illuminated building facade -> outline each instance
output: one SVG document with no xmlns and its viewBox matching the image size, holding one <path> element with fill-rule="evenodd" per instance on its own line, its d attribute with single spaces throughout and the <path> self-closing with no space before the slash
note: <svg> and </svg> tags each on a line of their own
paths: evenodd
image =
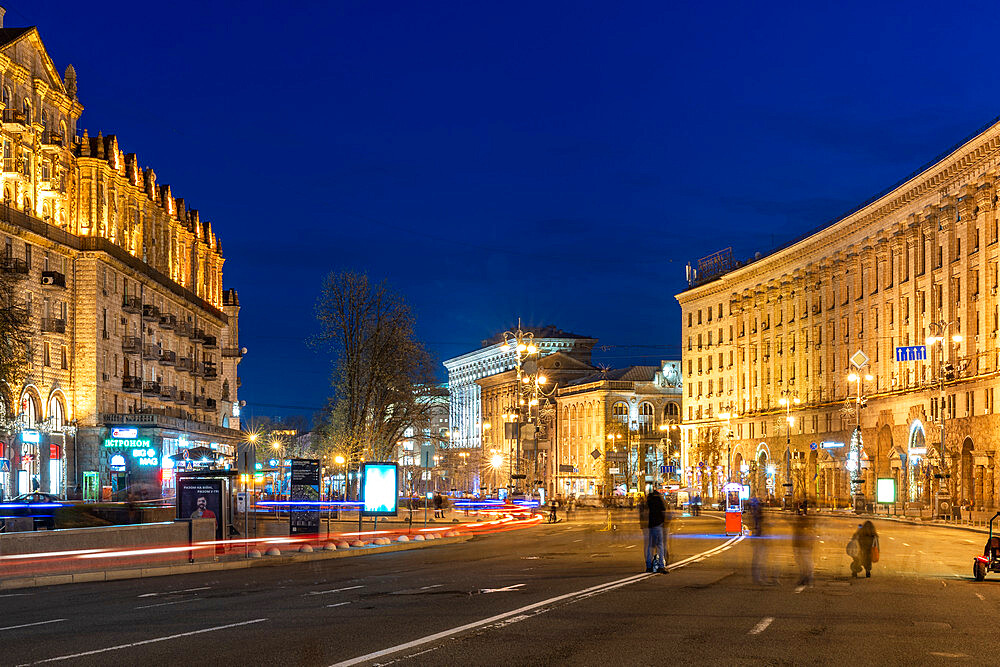
<svg viewBox="0 0 1000 667">
<path fill-rule="evenodd" d="M 10 470 L 0 472 L 0 483 L 7 495 L 34 490 L 95 498 L 113 489 L 121 496 L 156 497 L 171 490 L 171 455 L 201 447 L 228 456 L 240 438 L 237 366 L 243 353 L 238 336 L 239 300 L 235 290 L 223 290 L 221 245 L 210 224 L 158 179 L 153 169 L 140 167 L 138 156 L 120 149 L 116 136 L 77 130 L 82 108 L 72 65 L 60 77 L 35 28 L 3 28 L 0 10 L 0 141 L 3 153 L 0 216 L 0 269 L 19 279 L 20 304 L 30 315 L 32 342 L 29 370 L 21 387 L 0 386 L 2 458 Z M 124 437 L 111 436 L 117 426 Z"/>
<path fill-rule="evenodd" d="M 559 387 L 556 392 L 556 448 L 554 472 L 556 492 L 565 496 L 609 496 L 615 491 L 643 490 L 645 482 L 668 484 L 678 479 L 682 445 L 680 428 L 682 395 L 681 364 L 677 361 L 663 361 L 660 366 L 634 366 L 624 369 L 593 372 Z"/>
<path fill-rule="evenodd" d="M 900 512 L 906 500 L 912 510 L 933 506 L 940 490 L 955 503 L 996 508 L 1000 491 L 996 408 L 998 361 L 998 175 L 1000 171 L 1000 124 L 993 123 L 934 162 L 847 215 L 771 253 L 742 264 L 733 262 L 728 250 L 703 260 L 689 274 L 689 287 L 679 295 L 685 388 L 684 422 L 694 448 L 689 473 L 700 463 L 731 469 L 732 476 L 750 484 L 757 495 L 784 496 L 785 487 L 829 505 L 846 505 L 858 491 L 871 503 L 876 477 L 896 480 Z M 860 410 L 860 479 L 852 485 L 851 435 L 858 420 L 858 396 L 868 405 Z M 944 464 L 939 446 L 941 418 L 946 422 Z M 869 361 L 859 369 L 850 360 L 860 349 Z M 898 357 L 897 348 L 919 347 Z"/>
</svg>

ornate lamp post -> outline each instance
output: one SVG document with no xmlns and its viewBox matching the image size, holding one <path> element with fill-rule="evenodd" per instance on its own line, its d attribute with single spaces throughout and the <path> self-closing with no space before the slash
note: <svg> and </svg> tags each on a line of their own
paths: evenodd
<svg viewBox="0 0 1000 667">
<path fill-rule="evenodd" d="M 784 484 L 786 498 L 791 498 L 794 494 L 794 483 L 792 482 L 791 465 L 790 434 L 795 419 L 790 414 L 793 405 L 797 405 L 801 402 L 799 398 L 793 394 L 790 390 L 786 390 L 779 399 L 779 405 L 785 408 L 786 415 L 785 418 L 786 442 L 785 459 L 785 472 L 786 480 Z"/>
<path fill-rule="evenodd" d="M 953 325 L 958 326 L 956 322 L 942 320 L 928 324 L 932 335 L 925 340 L 928 346 L 939 345 L 939 357 L 938 380 L 940 393 L 939 406 L 940 444 L 940 483 L 937 495 L 937 513 L 941 515 L 950 514 L 950 489 L 947 481 L 950 477 L 947 464 L 945 439 L 946 429 L 946 403 L 945 382 L 955 378 L 955 366 L 948 361 L 949 351 L 953 348 L 957 350 L 963 339 L 960 333 L 948 335 L 950 329 Z M 952 344 L 946 346 L 947 341 Z"/>
<path fill-rule="evenodd" d="M 727 451 L 727 463 L 726 468 L 727 482 L 732 482 L 732 471 L 731 442 L 732 436 L 731 423 L 731 419 L 737 416 L 735 412 L 735 408 L 732 403 L 728 403 L 723 407 L 723 411 L 719 413 L 719 417 L 726 422 L 724 434 Z"/>
<path fill-rule="evenodd" d="M 859 513 L 863 510 L 863 493 L 861 487 L 861 476 L 862 472 L 861 459 L 862 440 L 860 424 L 861 410 L 867 403 L 867 397 L 863 395 L 863 382 L 870 382 L 874 380 L 873 376 L 869 374 L 862 376 L 858 373 L 851 373 L 848 377 L 848 382 L 855 382 L 857 386 L 855 401 L 855 407 L 856 427 L 851 439 L 847 465 L 850 472 L 854 499 L 855 511 Z"/>
</svg>

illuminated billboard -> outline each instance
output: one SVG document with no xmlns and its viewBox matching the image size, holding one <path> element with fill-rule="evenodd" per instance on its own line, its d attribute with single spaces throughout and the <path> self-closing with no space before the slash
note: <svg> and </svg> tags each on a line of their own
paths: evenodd
<svg viewBox="0 0 1000 667">
<path fill-rule="evenodd" d="M 878 478 L 876 489 L 876 503 L 891 504 L 896 502 L 896 480 L 893 478 Z"/>
<path fill-rule="evenodd" d="M 394 463 L 362 463 L 362 490 L 363 516 L 395 516 L 397 512 L 398 492 L 398 466 Z"/>
</svg>

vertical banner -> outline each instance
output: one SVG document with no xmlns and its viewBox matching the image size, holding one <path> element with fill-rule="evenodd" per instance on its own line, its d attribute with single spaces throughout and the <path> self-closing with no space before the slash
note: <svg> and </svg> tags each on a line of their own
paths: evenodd
<svg viewBox="0 0 1000 667">
<path fill-rule="evenodd" d="M 394 463 L 362 463 L 362 490 L 363 516 L 393 516 L 397 515 L 398 491 L 398 466 Z"/>
<path fill-rule="evenodd" d="M 216 528 L 216 540 L 224 539 L 223 529 L 224 523 L 223 500 L 224 479 L 213 479 L 179 478 L 177 482 L 176 500 L 177 504 L 177 518 L 201 518 L 214 519 Z"/>
<path fill-rule="evenodd" d="M 290 508 L 290 534 L 318 534 L 320 525 L 320 509 L 318 503 L 320 499 L 320 462 L 316 459 L 291 459 L 290 501 L 293 503 Z M 311 503 L 299 505 L 294 503 Z"/>
</svg>

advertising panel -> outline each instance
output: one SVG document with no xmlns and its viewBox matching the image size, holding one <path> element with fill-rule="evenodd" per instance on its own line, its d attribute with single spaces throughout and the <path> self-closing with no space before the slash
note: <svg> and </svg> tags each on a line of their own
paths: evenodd
<svg viewBox="0 0 1000 667">
<path fill-rule="evenodd" d="M 292 459 L 290 466 L 291 470 L 290 481 L 290 501 L 295 502 L 304 502 L 317 503 L 320 499 L 320 462 L 316 459 Z M 304 505 L 300 506 L 292 505 L 290 509 L 290 534 L 318 534 L 320 523 L 320 511 L 318 505 Z"/>
<path fill-rule="evenodd" d="M 395 516 L 397 512 L 398 492 L 398 466 L 394 463 L 362 463 L 362 490 L 363 516 Z"/>
<path fill-rule="evenodd" d="M 876 489 L 876 502 L 883 504 L 892 504 L 896 502 L 896 480 L 893 478 L 878 478 Z"/>
<path fill-rule="evenodd" d="M 177 482 L 177 518 L 210 518 L 215 519 L 216 527 L 216 539 L 223 539 L 223 527 L 225 522 L 221 520 L 224 516 L 223 507 L 223 499 L 224 479 L 216 479 L 180 478 Z"/>
</svg>

